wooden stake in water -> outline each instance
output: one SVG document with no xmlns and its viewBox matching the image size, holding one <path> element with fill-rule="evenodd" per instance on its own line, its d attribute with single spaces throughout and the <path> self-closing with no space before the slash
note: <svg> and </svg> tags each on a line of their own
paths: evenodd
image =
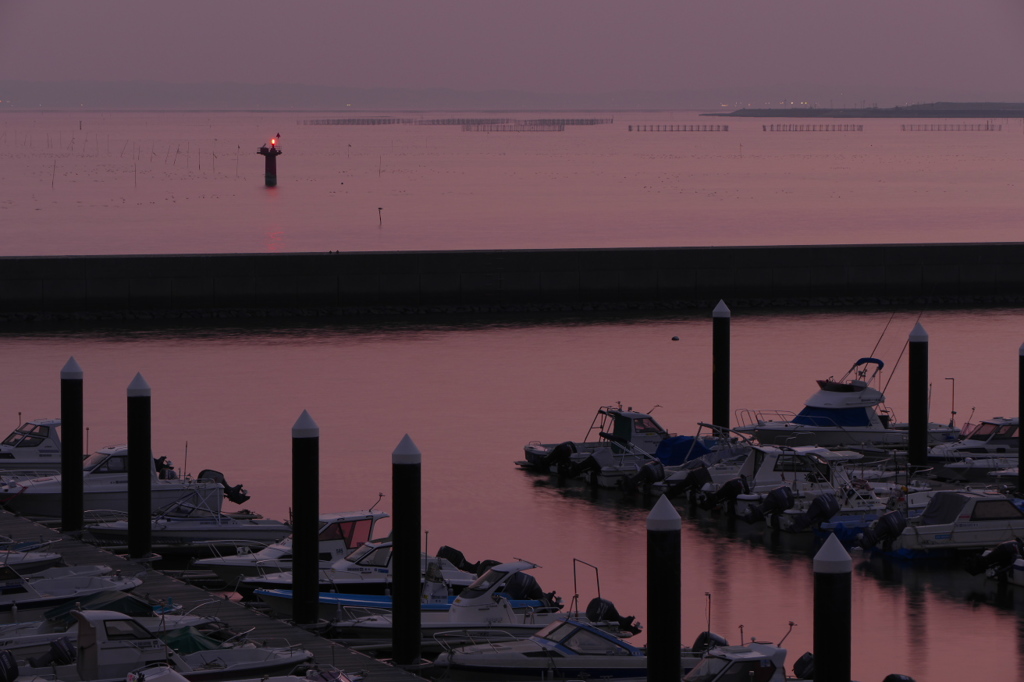
<svg viewBox="0 0 1024 682">
<path fill-rule="evenodd" d="M 53 172 L 51 180 L 51 189 L 55 188 L 54 187 L 55 178 L 56 166 L 56 159 L 54 159 Z"/>
</svg>

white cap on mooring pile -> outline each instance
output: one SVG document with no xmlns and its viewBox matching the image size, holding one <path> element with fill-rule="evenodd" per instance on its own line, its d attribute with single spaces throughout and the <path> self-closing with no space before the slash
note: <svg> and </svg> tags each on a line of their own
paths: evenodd
<svg viewBox="0 0 1024 682">
<path fill-rule="evenodd" d="M 713 311 L 712 316 L 718 318 L 726 318 L 731 317 L 731 311 L 725 303 L 724 300 L 720 300 L 716 306 Z"/>
<path fill-rule="evenodd" d="M 681 529 L 681 518 L 674 506 L 665 495 L 662 495 L 653 507 L 647 518 L 647 530 L 652 531 L 677 531 Z"/>
<path fill-rule="evenodd" d="M 320 433 L 318 425 L 308 412 L 305 409 L 292 427 L 292 438 L 315 438 L 319 437 Z"/>
<path fill-rule="evenodd" d="M 930 337 L 920 322 L 917 322 L 910 335 L 909 340 L 912 342 L 928 342 Z"/>
<path fill-rule="evenodd" d="M 851 573 L 853 564 L 851 557 L 836 535 L 831 533 L 813 559 L 813 569 L 814 573 L 830 574 Z"/>
<path fill-rule="evenodd" d="M 83 379 L 84 374 L 81 367 L 73 356 L 71 356 L 60 372 L 60 378 L 67 380 L 79 380 Z"/>
<path fill-rule="evenodd" d="M 392 454 L 392 462 L 395 464 L 417 464 L 421 463 L 422 457 L 421 452 L 408 434 L 405 434 L 401 441 Z"/>
<path fill-rule="evenodd" d="M 151 396 L 151 389 L 149 385 L 141 374 L 142 373 L 137 373 L 127 389 L 127 397 L 147 397 Z"/>
</svg>

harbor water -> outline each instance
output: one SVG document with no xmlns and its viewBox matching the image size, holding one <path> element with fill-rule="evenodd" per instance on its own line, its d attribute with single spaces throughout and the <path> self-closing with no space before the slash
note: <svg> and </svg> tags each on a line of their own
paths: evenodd
<svg viewBox="0 0 1024 682">
<path fill-rule="evenodd" d="M 626 127 L 639 121 L 700 122 L 694 115 L 634 114 L 614 124 L 546 133 L 479 133 L 441 126 L 299 126 L 305 114 L 0 114 L 0 176 L 8 189 L 0 203 L 3 255 L 495 248 L 1013 240 L 1020 207 L 1020 122 L 1007 122 L 993 133 L 901 133 L 895 121 L 866 121 L 863 133 L 767 133 L 758 121 L 730 121 L 729 133 L 636 133 Z M 521 471 L 514 465 L 527 441 L 581 440 L 599 406 L 620 403 L 650 412 L 672 432 L 691 434 L 711 415 L 711 310 L 703 314 L 662 316 L 320 319 L 242 324 L 230 321 L 178 327 L 161 324 L 5 329 L 0 336 L 6 383 L 0 403 L 2 423 L 58 415 L 60 368 L 73 355 L 85 372 L 85 420 L 89 450 L 126 441 L 126 388 L 139 371 L 152 387 L 154 455 L 166 455 L 182 470 L 218 469 L 253 495 L 246 507 L 272 518 L 287 518 L 290 504 L 290 429 L 305 409 L 321 428 L 319 495 L 323 512 L 371 507 L 391 508 L 391 452 L 407 433 L 423 453 L 423 526 L 427 548 L 456 547 L 471 560 L 529 558 L 542 588 L 586 602 L 597 593 L 592 569 L 573 570 L 574 558 L 598 566 L 602 596 L 646 624 L 645 524 L 650 505 Z M 907 337 L 917 321 L 930 333 L 931 420 L 963 422 L 1016 413 L 1018 351 L 1024 337 L 1020 309 L 806 311 L 756 312 L 732 306 L 732 408 L 798 410 L 820 379 L 842 375 L 856 359 L 870 355 L 885 360 L 889 403 L 899 419 L 907 417 Z M 898 563 L 853 552 L 853 676 L 867 682 L 897 671 L 922 680 L 1023 679 L 1024 593 L 971 576 L 955 562 Z M 707 625 L 733 642 L 752 638 L 777 641 L 796 623 L 786 642 L 789 665 L 812 646 L 812 538 L 769 533 L 682 507 L 683 634 L 687 644 Z M 258 146 L 276 132 L 282 135 L 278 188 L 264 188 Z"/>
</svg>

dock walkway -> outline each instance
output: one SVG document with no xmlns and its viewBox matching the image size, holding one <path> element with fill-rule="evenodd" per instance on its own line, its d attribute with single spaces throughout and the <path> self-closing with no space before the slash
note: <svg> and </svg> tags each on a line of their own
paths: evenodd
<svg viewBox="0 0 1024 682">
<path fill-rule="evenodd" d="M 145 598 L 173 602 L 196 614 L 219 617 L 235 632 L 251 631 L 248 637 L 271 646 L 297 646 L 313 652 L 317 663 L 334 666 L 347 672 L 359 672 L 368 678 L 368 682 L 422 682 L 423 678 L 336 643 L 227 599 L 217 598 L 211 593 L 133 561 L 6 511 L 0 511 L 0 534 L 17 541 L 60 540 L 46 549 L 61 554 L 66 565 L 108 565 L 126 575 L 143 574 L 143 582 L 133 593 Z"/>
</svg>

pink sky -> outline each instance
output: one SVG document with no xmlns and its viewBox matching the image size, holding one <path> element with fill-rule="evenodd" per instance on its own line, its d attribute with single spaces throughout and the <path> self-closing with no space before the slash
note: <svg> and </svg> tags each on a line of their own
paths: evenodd
<svg viewBox="0 0 1024 682">
<path fill-rule="evenodd" d="M 124 0 L 0 0 L 0 80 L 291 83 L 368 88 L 438 88 L 583 93 L 629 90 L 679 90 L 719 88 L 780 88 L 780 97 L 795 97 L 802 88 L 826 88 L 845 105 L 906 103 L 887 101 L 892 92 L 927 92 L 944 99 L 1024 100 L 1024 4 L 1017 0 L 855 0 L 640 0 L 519 0 L 343 1 L 189 0 L 162 4 Z"/>
</svg>

